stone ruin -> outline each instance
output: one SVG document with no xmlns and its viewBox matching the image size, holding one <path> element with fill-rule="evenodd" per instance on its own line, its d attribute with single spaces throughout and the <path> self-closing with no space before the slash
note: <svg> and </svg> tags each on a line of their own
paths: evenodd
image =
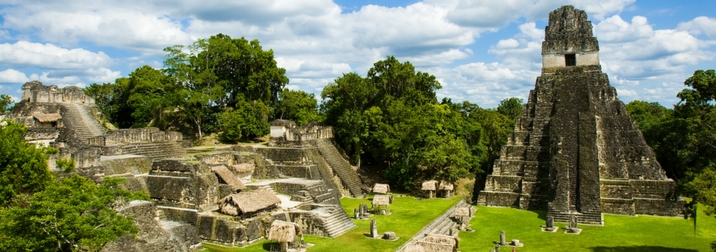
<svg viewBox="0 0 716 252">
<path fill-rule="evenodd" d="M 363 197 L 365 188 L 356 172 L 332 142 L 332 129 L 315 124 L 306 124 L 299 128 L 291 121 L 272 122 L 272 136 L 269 145 L 237 146 L 221 149 L 192 148 L 180 133 L 150 128 L 107 130 L 100 121 L 102 117 L 92 98 L 86 96 L 76 87 L 57 88 L 34 81 L 23 85 L 23 99 L 16 106 L 8 118 L 27 125 L 29 133 L 26 140 L 58 148 L 60 152 L 48 160 L 52 169 L 57 158 L 73 158 L 77 167 L 74 172 L 98 181 L 107 176 L 126 178 L 123 188 L 148 193 L 153 201 L 129 204 L 118 210 L 139 220 L 140 232 L 135 239 L 125 237 L 106 246 L 104 251 L 160 251 L 163 244 L 170 241 L 173 251 L 196 250 L 200 241 L 208 241 L 243 247 L 268 234 L 274 220 L 295 222 L 303 234 L 334 237 L 356 227 L 339 204 L 342 196 Z M 282 132 L 280 137 L 274 137 L 278 131 Z"/>
<path fill-rule="evenodd" d="M 516 122 L 514 131 L 509 135 L 508 143 L 502 147 L 499 160 L 495 161 L 492 173 L 487 176 L 483 190 L 479 192 L 477 205 L 517 207 L 523 209 L 548 210 L 548 216 L 559 222 L 568 222 L 571 215 L 577 215 L 583 224 L 603 224 L 602 213 L 631 215 L 640 214 L 674 216 L 680 215 L 684 204 L 683 199 L 671 199 L 675 182 L 667 177 L 657 160 L 653 151 L 646 143 L 641 133 L 636 127 L 599 64 L 599 48 L 597 40 L 592 34 L 592 26 L 585 12 L 568 5 L 551 12 L 542 47 L 543 64 L 542 75 L 537 78 L 535 89 L 531 91 L 521 116 Z"/>
</svg>

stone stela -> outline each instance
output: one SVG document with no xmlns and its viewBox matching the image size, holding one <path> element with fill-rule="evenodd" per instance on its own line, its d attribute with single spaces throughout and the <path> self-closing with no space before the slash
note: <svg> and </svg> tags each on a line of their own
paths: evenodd
<svg viewBox="0 0 716 252">
<path fill-rule="evenodd" d="M 478 195 L 477 205 L 514 207 L 522 209 L 548 210 L 547 216 L 558 222 L 569 222 L 569 216 L 578 215 L 582 223 L 603 225 L 602 213 L 633 215 L 639 214 L 673 216 L 681 215 L 684 199 L 672 200 L 666 198 L 674 190 L 675 182 L 666 176 L 653 151 L 646 143 L 641 133 L 636 127 L 599 64 L 599 44 L 592 32 L 592 25 L 585 12 L 570 6 L 563 6 L 549 14 L 549 23 L 545 30 L 545 39 L 542 44 L 543 69 L 523 108 L 521 117 L 516 120 L 514 131 L 509 135 L 507 144 L 502 147 L 499 159 L 495 161 L 491 174 L 486 177 L 484 186 L 476 184 L 476 188 L 483 188 Z"/>
</svg>

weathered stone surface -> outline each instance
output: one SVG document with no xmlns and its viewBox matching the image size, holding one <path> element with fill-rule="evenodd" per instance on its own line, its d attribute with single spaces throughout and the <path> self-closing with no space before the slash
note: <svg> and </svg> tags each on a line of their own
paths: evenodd
<svg viewBox="0 0 716 252">
<path fill-rule="evenodd" d="M 398 237 L 396 236 L 395 232 L 387 231 L 389 232 L 385 232 L 382 238 L 386 240 L 397 240 Z"/>
<path fill-rule="evenodd" d="M 133 201 L 127 206 L 118 211 L 125 216 L 130 216 L 134 218 L 134 224 L 140 229 L 134 240 L 131 235 L 122 236 L 117 241 L 111 242 L 105 245 L 102 250 L 106 252 L 123 251 L 135 251 L 139 252 L 144 251 L 156 252 L 175 251 L 191 251 L 190 246 L 199 242 L 196 233 L 196 229 L 190 225 L 174 222 L 164 224 L 155 219 L 156 209 L 155 205 L 151 202 L 143 201 Z"/>
<path fill-rule="evenodd" d="M 607 75 L 602 72 L 598 60 L 598 42 L 592 34 L 592 27 L 584 11 L 575 9 L 571 6 L 564 6 L 550 13 L 543 44 L 543 70 L 529 96 L 521 117 L 516 122 L 514 131 L 501 151 L 500 159 L 495 161 L 492 174 L 487 176 L 484 188 L 478 195 L 478 204 L 548 210 L 548 214 L 556 221 L 566 222 L 571 215 L 578 214 L 582 223 L 601 224 L 601 213 L 671 215 L 679 215 L 684 200 L 674 201 L 667 199 L 673 190 L 674 182 L 666 177 L 653 152 L 626 112 L 625 106 L 617 97 L 616 90 L 610 85 Z M 575 59 L 572 55 L 576 55 L 576 63 L 564 63 Z"/>
</svg>

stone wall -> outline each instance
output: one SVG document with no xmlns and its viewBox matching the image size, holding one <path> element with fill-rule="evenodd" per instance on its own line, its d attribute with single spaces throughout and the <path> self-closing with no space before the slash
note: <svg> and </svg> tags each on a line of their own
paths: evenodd
<svg viewBox="0 0 716 252">
<path fill-rule="evenodd" d="M 210 209 L 215 207 L 218 200 L 218 179 L 207 164 L 195 163 L 187 163 L 180 160 L 162 160 L 154 162 L 146 181 L 150 196 L 160 205 L 176 207 L 197 209 L 201 211 Z"/>
<path fill-rule="evenodd" d="M 84 92 L 80 88 L 73 86 L 59 88 L 55 85 L 45 86 L 39 81 L 32 81 L 24 84 L 22 88 L 23 93 L 22 96 L 22 101 L 44 103 L 73 103 L 89 105 L 95 103 L 94 98 L 84 95 Z"/>
<path fill-rule="evenodd" d="M 94 146 L 113 146 L 127 144 L 143 143 L 172 142 L 179 142 L 183 140 L 182 133 L 171 131 L 164 132 L 154 127 L 147 127 L 145 128 L 140 128 L 124 129 L 108 131 L 105 135 L 88 139 L 88 144 Z"/>
<path fill-rule="evenodd" d="M 304 124 L 297 128 L 294 122 L 285 120 L 276 120 L 271 123 L 271 136 L 269 142 L 269 146 L 292 147 L 310 146 L 312 141 L 320 139 L 329 139 L 333 138 L 333 129 L 329 126 L 322 126 L 314 122 Z"/>
</svg>

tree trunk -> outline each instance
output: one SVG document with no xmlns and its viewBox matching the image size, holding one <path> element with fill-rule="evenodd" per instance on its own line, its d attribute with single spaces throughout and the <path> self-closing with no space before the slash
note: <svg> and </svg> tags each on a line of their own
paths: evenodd
<svg viewBox="0 0 716 252">
<path fill-rule="evenodd" d="M 197 128 L 198 134 L 198 140 L 202 140 L 202 134 L 200 122 L 199 122 L 196 120 L 194 120 L 195 123 Z"/>
</svg>

